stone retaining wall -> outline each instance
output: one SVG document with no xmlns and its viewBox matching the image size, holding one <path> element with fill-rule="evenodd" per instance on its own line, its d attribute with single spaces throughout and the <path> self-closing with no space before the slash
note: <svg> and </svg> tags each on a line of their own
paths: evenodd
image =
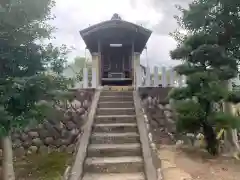
<svg viewBox="0 0 240 180">
<path fill-rule="evenodd" d="M 153 155 L 158 176 L 158 180 L 192 180 L 191 176 L 183 171 L 176 165 L 173 151 L 169 148 L 175 148 L 175 143 L 178 138 L 176 132 L 175 117 L 173 109 L 170 104 L 167 98 L 168 92 L 172 89 L 168 88 L 155 87 L 157 88 L 142 88 L 139 93 L 142 98 L 142 102 L 146 116 L 146 121 L 149 132 L 149 140 L 151 144 L 151 147 L 153 151 Z"/>
<path fill-rule="evenodd" d="M 14 153 L 15 156 L 22 156 L 33 153 L 46 153 L 54 151 L 57 151 L 73 153 L 75 149 L 77 138 L 81 133 L 81 129 L 86 119 L 89 108 L 91 104 L 94 93 L 94 89 L 90 89 L 86 90 L 76 90 L 73 92 L 75 95 L 75 100 L 66 108 L 60 107 L 50 114 L 48 118 L 41 124 L 37 126 L 33 127 L 27 127 L 24 131 L 20 132 L 13 132 L 12 137 Z"/>
<path fill-rule="evenodd" d="M 139 95 L 140 95 L 142 99 L 146 99 L 148 97 L 149 99 L 149 96 L 152 100 L 151 102 L 154 104 L 167 104 L 168 102 L 168 97 L 167 99 L 168 94 L 172 88 L 170 87 L 164 87 L 166 88 L 160 87 L 142 87 L 144 88 L 139 88 Z"/>
<path fill-rule="evenodd" d="M 169 92 L 172 88 L 153 87 L 151 88 L 141 88 L 139 92 L 140 96 L 142 97 L 142 101 L 145 111 L 145 112 L 149 119 L 149 123 L 151 127 L 151 129 L 155 135 L 154 141 L 158 144 L 167 144 L 172 143 L 173 138 L 174 140 L 174 135 L 176 131 L 176 127 L 174 119 L 174 113 L 172 110 L 171 106 L 167 97 Z M 168 139 L 171 137 L 172 139 Z"/>
<path fill-rule="evenodd" d="M 142 103 L 143 111 L 145 115 L 145 121 L 146 127 L 148 131 L 148 137 L 150 145 L 152 152 L 152 154 L 154 165 L 157 171 L 157 179 L 159 180 L 163 180 L 162 165 L 162 163 L 158 156 L 159 145 L 166 144 L 171 144 L 174 142 L 168 132 L 169 131 L 167 126 L 166 125 L 168 120 L 166 119 L 171 119 L 172 117 L 172 113 L 171 108 L 168 102 L 167 97 L 168 93 L 170 89 L 166 88 L 157 87 L 155 88 L 141 88 L 139 92 L 139 96 L 140 95 L 142 99 Z"/>
</svg>

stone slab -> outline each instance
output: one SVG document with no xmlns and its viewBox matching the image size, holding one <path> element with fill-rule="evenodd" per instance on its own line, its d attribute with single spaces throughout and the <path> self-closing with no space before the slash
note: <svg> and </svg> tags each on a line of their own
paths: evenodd
<svg viewBox="0 0 240 180">
<path fill-rule="evenodd" d="M 93 144 L 89 145 L 88 150 L 88 157 L 101 157 L 106 156 L 110 157 L 127 156 L 142 156 L 141 147 L 142 146 L 138 143 L 128 143 L 126 144 Z"/>
<path fill-rule="evenodd" d="M 98 174 L 86 174 L 83 178 L 83 180 L 145 180 L 145 177 L 143 173 L 120 173 L 122 174 L 117 173 L 105 174 L 100 173 Z"/>
<path fill-rule="evenodd" d="M 143 161 L 142 157 L 138 156 L 126 156 L 122 157 L 95 157 L 87 158 L 85 162 L 84 172 L 101 173 L 128 173 L 143 172 L 144 167 L 143 165 Z"/>
</svg>

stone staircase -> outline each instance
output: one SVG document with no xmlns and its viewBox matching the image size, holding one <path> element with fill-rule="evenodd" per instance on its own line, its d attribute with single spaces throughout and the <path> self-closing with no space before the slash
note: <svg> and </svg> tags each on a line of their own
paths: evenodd
<svg viewBox="0 0 240 180">
<path fill-rule="evenodd" d="M 142 154 L 142 150 L 136 117 L 136 115 L 132 91 L 123 91 L 119 92 L 115 91 L 102 91 L 99 99 L 94 122 L 92 128 L 92 134 L 91 134 L 87 150 L 87 156 L 84 163 L 83 170 L 83 180 L 146 180 L 145 175 L 144 161 Z"/>
</svg>

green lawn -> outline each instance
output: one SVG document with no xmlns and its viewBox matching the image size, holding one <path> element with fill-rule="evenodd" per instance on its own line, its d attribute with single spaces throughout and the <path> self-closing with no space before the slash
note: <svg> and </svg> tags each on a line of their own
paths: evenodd
<svg viewBox="0 0 240 180">
<path fill-rule="evenodd" d="M 65 170 L 67 166 L 71 161 L 72 157 L 72 154 L 63 153 L 59 152 L 53 152 L 53 153 L 42 155 L 44 154 L 40 154 L 30 155 L 26 158 L 20 160 L 19 158 L 15 163 L 16 179 L 21 180 L 60 180 L 62 175 L 63 175 Z"/>
</svg>

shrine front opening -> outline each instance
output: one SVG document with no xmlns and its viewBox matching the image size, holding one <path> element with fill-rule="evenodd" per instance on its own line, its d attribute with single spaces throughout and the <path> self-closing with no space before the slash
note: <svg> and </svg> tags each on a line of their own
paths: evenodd
<svg viewBox="0 0 240 180">
<path fill-rule="evenodd" d="M 101 79 L 102 81 L 102 85 L 132 85 L 133 78 L 132 69 L 132 57 L 132 53 L 131 46 L 119 44 L 116 45 L 112 44 L 111 45 L 103 47 L 101 53 L 101 57 L 102 75 Z"/>
</svg>

